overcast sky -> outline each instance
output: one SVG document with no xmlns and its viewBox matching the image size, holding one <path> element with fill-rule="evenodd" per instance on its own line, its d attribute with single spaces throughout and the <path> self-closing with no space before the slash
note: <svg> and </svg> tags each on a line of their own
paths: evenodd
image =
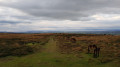
<svg viewBox="0 0 120 67">
<path fill-rule="evenodd" d="M 88 30 L 88 31 L 93 30 L 111 30 L 120 29 L 120 0 L 0 0 L 0 31 L 17 32 L 29 31 L 38 30 L 46 30 L 69 31 L 73 31 L 73 30 L 77 31 L 81 31 Z"/>
</svg>

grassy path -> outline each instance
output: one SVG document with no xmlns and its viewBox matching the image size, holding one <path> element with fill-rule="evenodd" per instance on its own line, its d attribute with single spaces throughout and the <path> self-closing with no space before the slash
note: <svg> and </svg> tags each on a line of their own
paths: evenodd
<svg viewBox="0 0 120 67">
<path fill-rule="evenodd" d="M 57 51 L 56 41 L 53 40 L 53 37 L 51 37 L 49 41 L 44 47 L 44 48 L 43 52 L 50 53 L 56 53 Z"/>
<path fill-rule="evenodd" d="M 40 52 L 29 55 L 21 57 L 9 57 L 1 58 L 0 61 L 0 67 L 112 67 L 108 64 L 102 64 L 102 65 L 96 62 L 97 63 L 89 63 L 88 58 L 89 60 L 89 56 L 85 54 L 82 54 L 83 58 L 79 58 L 77 57 L 73 54 L 68 54 L 70 55 L 66 54 L 61 54 L 58 52 L 57 51 L 56 41 L 54 41 L 53 36 L 51 36 L 49 42 L 45 45 L 44 46 L 42 52 Z"/>
</svg>

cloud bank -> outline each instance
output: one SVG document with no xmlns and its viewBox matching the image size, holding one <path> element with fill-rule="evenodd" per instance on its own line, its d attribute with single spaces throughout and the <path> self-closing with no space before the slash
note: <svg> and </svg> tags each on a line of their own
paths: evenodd
<svg viewBox="0 0 120 67">
<path fill-rule="evenodd" d="M 22 31 L 39 30 L 76 30 L 81 31 L 79 30 L 94 29 L 105 29 L 103 30 L 110 29 L 120 29 L 120 3 L 119 5 L 120 0 L 0 0 L 0 31 Z M 25 29 L 22 29 L 23 28 Z"/>
</svg>

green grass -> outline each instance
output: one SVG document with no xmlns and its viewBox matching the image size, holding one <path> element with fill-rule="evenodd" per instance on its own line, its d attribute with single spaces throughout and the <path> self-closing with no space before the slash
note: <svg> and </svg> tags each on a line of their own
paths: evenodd
<svg viewBox="0 0 120 67">
<path fill-rule="evenodd" d="M 77 57 L 76 54 L 60 54 L 57 50 L 56 40 L 55 42 L 53 39 L 53 37 L 51 37 L 48 43 L 43 46 L 43 50 L 41 52 L 37 52 L 33 54 L 24 56 L 22 57 L 15 57 L 11 56 L 2 58 L 0 58 L 0 67 L 114 67 L 114 64 L 112 63 L 104 63 L 104 64 L 99 62 L 99 57 L 98 59 L 94 58 L 93 59 L 91 54 L 79 53 L 81 54 L 77 54 L 82 57 Z M 31 45 L 30 43 L 29 45 Z M 116 65 L 115 67 L 117 67 Z"/>
</svg>

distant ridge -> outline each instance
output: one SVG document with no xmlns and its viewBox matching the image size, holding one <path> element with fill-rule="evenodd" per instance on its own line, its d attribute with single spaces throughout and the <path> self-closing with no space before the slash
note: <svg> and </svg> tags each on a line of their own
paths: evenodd
<svg viewBox="0 0 120 67">
<path fill-rule="evenodd" d="M 1 31 L 0 33 L 70 33 L 83 34 L 109 34 L 116 35 L 120 35 L 120 30 L 111 30 L 107 31 L 34 31 L 20 32 L 11 32 Z"/>
</svg>

